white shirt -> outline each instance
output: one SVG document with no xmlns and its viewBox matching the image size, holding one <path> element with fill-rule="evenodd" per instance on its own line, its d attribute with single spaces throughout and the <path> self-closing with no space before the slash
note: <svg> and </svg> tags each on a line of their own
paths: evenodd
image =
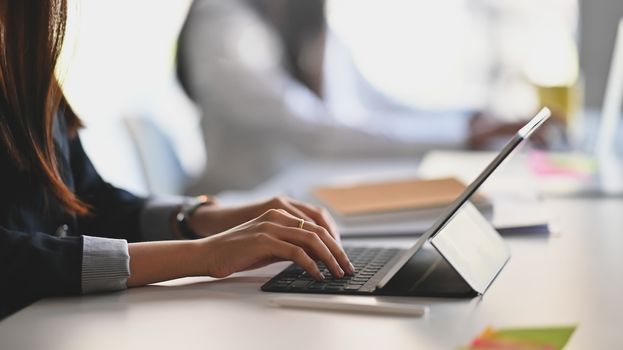
<svg viewBox="0 0 623 350">
<path fill-rule="evenodd" d="M 436 118 L 433 114 L 421 115 L 409 114 L 363 118 L 356 124 L 347 124 L 330 112 L 318 97 L 288 74 L 282 64 L 283 48 L 274 30 L 241 1 L 197 0 L 194 4 L 180 39 L 182 63 L 188 73 L 188 85 L 203 114 L 202 125 L 208 156 L 208 169 L 193 192 L 212 193 L 226 189 L 250 189 L 265 181 L 293 161 L 310 158 L 415 156 L 431 146 L 455 146 L 463 142 L 467 121 L 463 112 L 452 117 Z"/>
</svg>

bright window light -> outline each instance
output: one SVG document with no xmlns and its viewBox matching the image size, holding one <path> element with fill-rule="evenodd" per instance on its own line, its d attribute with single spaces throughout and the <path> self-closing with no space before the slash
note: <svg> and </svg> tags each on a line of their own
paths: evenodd
<svg viewBox="0 0 623 350">
<path fill-rule="evenodd" d="M 495 99 L 503 99 L 506 106 L 515 105 L 530 109 L 534 99 L 528 89 L 533 82 L 557 83 L 576 79 L 578 74 L 577 50 L 574 39 L 578 16 L 578 0 L 432 0 L 328 0 L 328 21 L 330 29 L 349 50 L 358 71 L 376 90 L 404 105 L 428 109 L 486 108 L 496 104 Z"/>
</svg>

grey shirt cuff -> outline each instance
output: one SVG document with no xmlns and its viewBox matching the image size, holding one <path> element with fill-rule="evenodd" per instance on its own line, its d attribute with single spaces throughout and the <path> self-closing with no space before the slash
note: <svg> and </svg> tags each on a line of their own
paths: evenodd
<svg viewBox="0 0 623 350">
<path fill-rule="evenodd" d="M 83 236 L 82 276 L 81 280 L 82 294 L 104 291 L 122 290 L 126 288 L 127 279 L 130 275 L 128 245 L 126 241 L 121 239 L 113 239 L 87 236 Z"/>
<path fill-rule="evenodd" d="M 177 196 L 169 196 L 165 197 L 157 197 L 148 200 L 141 212 L 140 217 L 141 233 L 143 241 L 171 240 L 176 238 L 171 230 L 171 215 L 183 204 L 189 199 L 187 197 Z"/>
</svg>

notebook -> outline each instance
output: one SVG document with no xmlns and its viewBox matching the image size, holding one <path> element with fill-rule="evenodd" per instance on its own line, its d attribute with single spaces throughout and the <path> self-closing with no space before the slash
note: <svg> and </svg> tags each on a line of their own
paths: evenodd
<svg viewBox="0 0 623 350">
<path fill-rule="evenodd" d="M 436 179 L 410 179 L 337 186 L 328 186 L 318 187 L 312 190 L 313 195 L 322 202 L 335 214 L 341 217 L 349 217 L 365 215 L 389 213 L 401 211 L 411 211 L 437 209 L 441 209 L 453 201 L 464 191 L 466 186 L 455 178 L 449 177 Z M 490 206 L 490 202 L 482 195 L 476 194 L 471 202 L 478 207 L 485 207 Z"/>
<path fill-rule="evenodd" d="M 446 205 L 454 200 L 465 188 L 464 183 L 455 177 L 440 177 L 423 179 L 409 179 L 317 187 L 311 190 L 313 200 L 327 207 L 333 215 L 338 225 L 342 237 L 396 236 L 419 235 L 428 229 Z M 505 235 L 526 234 L 549 234 L 549 227 L 541 206 L 530 200 L 497 198 L 495 201 L 480 193 L 473 197 L 472 202 L 485 218 L 489 220 L 500 233 Z"/>
</svg>

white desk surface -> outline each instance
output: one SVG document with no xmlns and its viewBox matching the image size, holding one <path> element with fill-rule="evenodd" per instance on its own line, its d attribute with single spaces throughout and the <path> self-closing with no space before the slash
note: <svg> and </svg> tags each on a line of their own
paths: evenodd
<svg viewBox="0 0 623 350">
<path fill-rule="evenodd" d="M 619 199 L 550 199 L 545 202 L 548 213 L 558 229 L 549 236 L 528 236 L 505 238 L 512 250 L 512 258 L 484 296 L 468 300 L 451 300 L 411 298 L 387 298 L 431 306 L 425 318 L 415 318 L 273 308 L 268 304 L 269 297 L 276 295 L 259 291 L 261 285 L 286 265 L 281 263 L 221 280 L 206 278 L 191 278 L 110 294 L 42 300 L 0 322 L 0 348 L 6 349 L 261 349 L 454 349 L 466 344 L 487 326 L 502 327 L 579 325 L 566 349 L 608 349 L 623 348 L 623 263 L 623 201 Z M 352 240 L 345 243 L 357 244 L 406 246 L 413 240 L 403 238 L 388 240 Z"/>
</svg>

